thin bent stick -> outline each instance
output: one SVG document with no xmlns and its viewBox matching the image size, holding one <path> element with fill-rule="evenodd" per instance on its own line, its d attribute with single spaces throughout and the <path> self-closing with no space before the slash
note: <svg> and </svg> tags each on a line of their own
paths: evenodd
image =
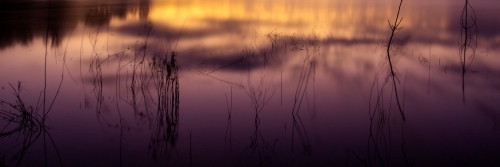
<svg viewBox="0 0 500 167">
<path fill-rule="evenodd" d="M 392 63 L 390 56 L 390 48 L 394 37 L 396 33 L 397 28 L 401 22 L 402 20 L 403 19 L 399 19 L 399 15 L 401 7 L 403 0 L 401 0 L 399 6 L 395 22 L 394 21 L 394 25 L 389 25 L 392 31 L 391 34 L 391 36 L 388 43 L 387 50 L 387 55 L 390 67 L 391 73 L 392 78 L 395 92 L 397 102 L 400 113 L 402 117 L 403 121 L 406 121 L 404 113 L 401 107 L 397 90 L 396 82 L 396 78 Z"/>
</svg>

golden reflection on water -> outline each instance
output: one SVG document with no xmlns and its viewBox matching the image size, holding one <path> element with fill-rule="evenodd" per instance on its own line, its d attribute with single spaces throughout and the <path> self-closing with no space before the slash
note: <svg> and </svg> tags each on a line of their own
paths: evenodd
<svg viewBox="0 0 500 167">
<path fill-rule="evenodd" d="M 382 52 L 375 54 L 374 50 L 380 51 L 380 47 L 385 44 L 389 34 L 388 20 L 393 21 L 397 12 L 399 1 L 386 0 L 378 1 L 355 0 L 351 1 L 329 0 L 304 1 L 298 0 L 281 0 L 277 1 L 263 0 L 210 0 L 162 1 L 153 1 L 147 18 L 153 24 L 154 28 L 160 30 L 165 29 L 171 33 L 183 33 L 179 44 L 183 49 L 199 46 L 210 49 L 210 57 L 221 56 L 216 54 L 217 50 L 223 48 L 227 52 L 233 52 L 226 55 L 236 55 L 243 49 L 250 47 L 258 47 L 258 49 L 266 49 L 270 44 L 265 34 L 275 31 L 285 35 L 295 35 L 301 39 L 316 37 L 327 46 L 322 51 L 325 60 L 332 60 L 346 62 L 344 58 L 338 57 L 344 55 L 351 55 L 347 62 L 367 61 L 372 61 L 373 55 L 378 58 L 382 56 Z M 403 41 L 409 40 L 426 45 L 432 40 L 451 42 L 460 35 L 447 31 L 452 24 L 450 17 L 451 10 L 443 4 L 437 5 L 430 1 L 421 2 L 407 2 L 403 3 L 401 15 L 403 21 L 401 25 L 403 29 L 397 37 Z M 354 45 L 357 47 L 355 55 L 349 47 Z M 349 68 L 356 68 L 360 65 L 353 65 Z M 412 51 L 406 50 L 406 55 Z M 196 34 L 189 38 L 189 34 Z M 234 50 L 226 50 L 231 47 Z M 455 48 L 447 48 L 448 51 Z M 300 64 L 300 60 L 294 63 Z M 448 1 L 439 3 L 450 3 Z M 374 45 L 369 46 L 363 44 Z"/>
<path fill-rule="evenodd" d="M 393 10 L 378 9 L 373 5 L 364 5 L 360 7 L 353 1 L 346 2 L 342 1 L 269 1 L 262 0 L 252 1 L 238 0 L 234 1 L 230 0 L 218 0 L 214 1 L 192 0 L 193 1 L 158 2 L 152 6 L 149 18 L 154 22 L 176 28 L 183 28 L 187 30 L 206 29 L 213 29 L 214 27 L 225 26 L 233 27 L 250 26 L 258 32 L 265 33 L 269 32 L 276 28 L 280 28 L 283 33 L 307 33 L 314 29 L 319 32 L 323 32 L 322 36 L 331 35 L 344 38 L 353 38 L 357 32 L 359 23 L 368 23 L 372 20 L 378 20 L 377 17 L 386 18 L 390 15 Z M 375 11 L 384 11 L 383 16 Z"/>
<path fill-rule="evenodd" d="M 369 32 L 388 32 L 388 27 L 387 20 L 393 18 L 397 11 L 398 1 L 328 1 L 324 0 L 318 1 L 306 1 L 290 0 L 286 1 L 282 0 L 278 1 L 258 0 L 254 1 L 240 0 L 191 0 L 187 1 L 158 1 L 154 2 L 149 14 L 149 18 L 152 22 L 172 28 L 189 30 L 218 29 L 229 29 L 229 27 L 241 28 L 242 27 L 251 27 L 260 33 L 267 33 L 278 27 L 284 33 L 309 33 L 313 31 L 318 32 L 321 38 L 330 37 L 347 39 L 360 38 L 385 38 L 384 34 L 377 35 Z M 436 10 L 429 10 L 428 6 L 423 5 L 415 6 L 411 4 L 404 4 L 402 15 L 405 20 L 402 24 L 403 27 L 420 28 L 436 28 L 443 29 L 449 24 L 446 19 L 447 13 L 447 8 Z M 431 19 L 428 19 L 430 15 L 435 16 Z"/>
<path fill-rule="evenodd" d="M 134 9 L 140 5 L 135 4 L 126 12 L 125 16 L 113 16 L 106 24 L 94 26 L 79 22 L 74 31 L 68 37 L 70 52 L 74 52 L 78 55 L 79 47 L 90 48 L 87 37 L 89 32 L 99 32 L 99 39 L 96 46 L 102 56 L 122 51 L 134 43 L 138 45 L 144 41 L 144 26 L 146 22 L 150 22 L 154 31 L 150 39 L 149 45 L 158 45 L 158 42 L 175 41 L 178 33 L 180 37 L 178 51 L 185 51 L 193 48 L 202 53 L 204 57 L 237 56 L 244 49 L 254 49 L 258 52 L 262 49 L 269 49 L 270 42 L 264 35 L 275 30 L 284 35 L 295 35 L 299 39 L 305 39 L 315 37 L 323 44 L 321 51 L 322 60 L 328 61 L 323 66 L 348 66 L 341 69 L 353 71 L 359 67 L 359 62 L 373 62 L 384 55 L 381 49 L 387 40 L 390 31 L 387 21 L 393 21 L 396 14 L 399 1 L 389 0 L 374 1 L 362 0 L 347 1 L 335 0 L 317 0 L 313 1 L 287 0 L 272 1 L 268 0 L 179 0 L 167 1 L 160 0 L 152 2 L 145 7 Z M 399 54 L 417 56 L 421 53 L 427 53 L 431 42 L 434 54 L 449 56 L 453 60 L 457 52 L 456 43 L 460 36 L 460 29 L 458 20 L 461 7 L 450 1 L 421 1 L 417 2 L 405 1 L 401 9 L 402 25 L 403 29 L 397 36 L 404 48 Z M 500 41 L 498 37 L 485 40 L 486 35 L 479 36 L 480 52 Z M 290 58 L 291 64 L 300 64 L 301 60 Z M 33 45 L 34 48 L 43 52 L 43 45 Z M 89 52 L 84 49 L 82 56 L 87 57 Z M 106 9 L 99 6 L 98 11 Z M 110 15 L 100 14 L 104 17 Z M 80 41 L 85 41 L 82 46 Z M 169 44 L 160 44 L 164 46 Z"/>
</svg>

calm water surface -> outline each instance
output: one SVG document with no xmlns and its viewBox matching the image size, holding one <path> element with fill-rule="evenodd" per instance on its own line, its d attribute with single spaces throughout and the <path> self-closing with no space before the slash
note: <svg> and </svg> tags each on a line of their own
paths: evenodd
<svg viewBox="0 0 500 167">
<path fill-rule="evenodd" d="M 292 0 L 161 0 L 99 1 L 95 0 L 41 1 L 0 1 L 0 165 L 21 166 L 500 166 L 500 160 L 500 62 L 500 22 L 497 17 L 500 0 L 473 0 L 464 10 L 465 0 L 423 1 L 404 0 L 398 15 L 400 1 L 394 0 L 316 0 L 312 1 Z M 396 17 L 401 20 L 388 47 Z"/>
</svg>

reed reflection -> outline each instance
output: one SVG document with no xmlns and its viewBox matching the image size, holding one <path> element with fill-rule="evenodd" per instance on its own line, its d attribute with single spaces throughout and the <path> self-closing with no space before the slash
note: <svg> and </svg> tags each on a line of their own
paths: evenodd
<svg viewBox="0 0 500 167">
<path fill-rule="evenodd" d="M 304 97 L 307 97 L 307 91 L 310 86 L 310 82 L 312 81 L 313 93 L 313 103 L 315 104 L 315 91 L 314 89 L 315 81 L 316 61 L 317 57 L 321 55 L 320 50 L 321 45 L 319 40 L 316 34 L 311 34 L 307 39 L 304 49 L 306 50 L 306 55 L 305 55 L 300 73 L 297 87 L 295 91 L 293 108 L 292 109 L 292 120 L 293 124 L 292 131 L 292 153 L 294 150 L 294 146 L 295 132 L 298 136 L 305 155 L 312 155 L 312 148 L 307 133 L 306 128 L 303 123 L 299 112 L 302 106 L 302 102 L 304 101 Z M 293 47 L 288 49 L 293 50 L 297 46 L 292 42 Z M 310 112 L 315 113 L 315 105 L 313 108 Z M 303 46 L 305 45 L 299 44 L 298 46 Z"/>
<path fill-rule="evenodd" d="M 15 103 L 0 100 L 0 105 L 3 109 L 0 109 L 0 123 L 4 125 L 0 131 L 0 139 L 17 138 L 17 143 L 10 145 L 12 146 L 0 154 L 2 155 L 0 165 L 7 165 L 14 162 L 15 166 L 20 166 L 29 149 L 33 147 L 38 140 L 43 139 L 44 154 L 45 160 L 45 166 L 48 166 L 47 157 L 47 144 L 52 145 L 56 152 L 60 165 L 62 166 L 61 158 L 53 139 L 47 129 L 51 128 L 44 122 L 48 119 L 47 115 L 41 114 L 42 110 L 43 100 L 40 94 L 38 103 L 35 106 L 27 104 L 25 102 L 21 96 L 21 92 L 25 89 L 21 86 L 21 82 L 18 82 L 17 87 L 9 83 L 15 97 Z M 46 143 L 44 136 L 48 136 L 50 143 Z M 10 160 L 6 161 L 5 160 L 6 155 L 11 155 Z"/>
<path fill-rule="evenodd" d="M 148 43 L 150 35 L 153 33 L 153 26 L 149 23 L 144 24 L 144 39 L 143 44 L 140 44 L 138 48 L 134 51 L 134 55 L 131 62 L 132 70 L 130 86 L 130 90 L 132 95 L 132 105 L 136 116 L 143 117 L 149 117 L 150 115 L 148 105 L 148 94 L 152 98 L 148 90 L 148 85 L 153 77 L 155 76 L 155 71 L 146 65 L 149 61 L 155 63 L 155 58 L 159 57 L 158 54 L 164 54 L 160 52 L 153 54 L 152 60 L 148 60 L 147 57 Z M 144 105 L 146 111 L 140 111 L 139 105 Z M 138 97 L 143 101 L 139 102 L 137 95 L 142 95 L 142 97 Z M 148 74 L 149 70 L 151 73 L 151 75 Z"/>
<path fill-rule="evenodd" d="M 92 47 L 91 52 L 89 67 L 89 72 L 91 76 L 92 77 L 91 82 L 94 88 L 93 87 L 92 91 L 94 94 L 96 100 L 96 104 L 95 109 L 98 115 L 101 113 L 101 107 L 104 100 L 103 91 L 103 81 L 102 77 L 103 77 L 101 65 L 105 60 L 101 61 L 100 58 L 99 54 L 97 50 L 96 45 L 98 38 L 100 32 L 101 26 L 100 26 L 93 31 L 89 31 L 88 34 L 88 38 L 90 43 Z"/>
<path fill-rule="evenodd" d="M 232 90 L 232 86 L 231 88 L 230 95 L 230 103 L 228 100 L 227 94 L 225 94 L 227 108 L 228 116 L 228 122 L 224 139 L 224 141 L 227 141 L 228 137 L 229 139 L 230 151 L 232 151 L 232 123 L 231 125 L 232 120 L 231 118 L 233 103 Z"/>
<path fill-rule="evenodd" d="M 252 159 L 255 154 L 257 154 L 260 166 L 266 165 L 271 166 L 271 158 L 270 154 L 273 150 L 273 146 L 267 142 L 265 138 L 259 130 L 260 122 L 261 124 L 259 115 L 263 110 L 267 103 L 271 100 L 275 93 L 277 88 L 272 81 L 267 81 L 265 74 L 264 69 L 261 69 L 260 74 L 259 80 L 256 86 L 253 84 L 252 80 L 249 66 L 250 60 L 257 59 L 259 58 L 259 54 L 257 54 L 257 48 L 251 48 L 244 51 L 246 53 L 245 58 L 248 68 L 247 83 L 244 89 L 245 92 L 250 99 L 253 107 L 254 114 L 254 130 L 253 134 L 250 138 L 251 141 L 249 146 L 246 147 L 244 153 L 248 155 Z"/>
<path fill-rule="evenodd" d="M 400 164 L 399 159 L 393 158 L 399 154 L 403 155 L 406 166 L 412 166 L 406 154 L 404 134 L 404 126 L 406 119 L 404 109 L 404 103 L 406 84 L 406 76 L 404 82 L 403 95 L 402 97 L 398 95 L 398 91 L 400 91 L 397 87 L 400 83 L 399 75 L 394 58 L 401 51 L 394 42 L 396 38 L 396 34 L 403 28 L 399 27 L 402 21 L 399 16 L 403 0 L 400 0 L 398 11 L 396 18 L 393 24 L 389 22 L 389 25 L 391 32 L 389 39 L 386 45 L 386 52 L 387 62 L 384 62 L 375 75 L 370 91 L 369 108 L 368 114 L 370 123 L 369 128 L 369 132 L 366 159 L 361 158 L 357 153 L 353 152 L 357 159 L 365 166 L 392 166 L 392 164 Z M 400 120 L 391 114 L 394 106 L 397 106 L 401 120 L 401 124 L 397 126 L 396 122 Z M 399 142 L 401 150 L 393 149 Z M 400 132 L 397 132 L 398 128 L 402 128 Z M 394 99 L 396 101 L 395 105 L 393 103 Z M 400 135 L 400 140 L 398 140 L 398 135 Z"/>
<path fill-rule="evenodd" d="M 149 64 L 157 95 L 156 103 L 157 107 L 156 113 L 156 117 L 154 124 L 148 151 L 152 155 L 155 160 L 166 154 L 167 156 L 171 152 L 177 141 L 179 134 L 178 126 L 179 122 L 179 75 L 178 77 L 179 67 L 176 61 L 176 51 L 170 51 L 170 59 L 167 51 L 163 51 L 155 54 L 152 60 Z"/>
<path fill-rule="evenodd" d="M 460 44 L 459 53 L 460 61 L 462 69 L 462 86 L 463 102 L 465 105 L 465 75 L 468 69 L 474 60 L 476 54 L 475 54 L 477 46 L 477 40 L 478 28 L 476 22 L 476 15 L 474 10 L 470 4 L 468 0 L 465 0 L 465 4 L 462 11 L 460 19 L 461 31 Z M 466 51 L 469 50 L 469 53 Z"/>
<path fill-rule="evenodd" d="M 43 13 L 48 15 L 46 24 L 49 25 L 45 32 L 45 46 L 43 84 L 43 90 L 40 92 L 37 103 L 35 106 L 27 104 L 21 97 L 21 93 L 24 89 L 19 80 L 16 87 L 9 83 L 15 97 L 15 103 L 8 102 L 0 99 L 0 106 L 6 105 L 9 107 L 0 109 L 0 120 L 6 122 L 0 122 L 6 124 L 0 131 L 0 138 L 10 138 L 16 135 L 18 136 L 22 136 L 20 143 L 15 142 L 14 146 L 7 150 L 19 150 L 13 154 L 10 162 L 16 161 L 16 166 L 20 166 L 23 159 L 27 152 L 41 136 L 43 148 L 44 165 L 48 167 L 48 157 L 47 153 L 48 149 L 47 139 L 54 149 L 60 164 L 62 166 L 62 161 L 58 150 L 53 139 L 47 129 L 52 128 L 47 124 L 49 117 L 48 117 L 60 92 L 62 84 L 64 80 L 64 76 L 66 64 L 66 49 L 62 55 L 62 68 L 61 79 L 53 97 L 51 101 L 47 97 L 47 58 L 49 54 L 48 49 L 48 39 L 50 30 L 50 26 L 52 22 L 52 8 Z M 5 157 L 5 152 L 1 154 Z"/>
</svg>

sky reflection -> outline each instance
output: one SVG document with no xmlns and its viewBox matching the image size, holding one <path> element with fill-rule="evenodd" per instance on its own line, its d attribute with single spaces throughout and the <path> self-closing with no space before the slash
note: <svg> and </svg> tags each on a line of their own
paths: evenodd
<svg viewBox="0 0 500 167">
<path fill-rule="evenodd" d="M 394 21 L 399 1 L 393 0 L 369 1 L 311 0 L 215 0 L 61 1 L 24 1 L 0 1 L 0 100 L 11 103 L 16 102 L 8 83 L 22 83 L 24 104 L 37 106 L 45 85 L 48 98 L 57 97 L 50 115 L 51 132 L 62 155 L 63 164 L 71 166 L 135 166 L 139 165 L 210 166 L 260 166 L 327 165 L 342 166 L 347 164 L 382 166 L 408 166 L 405 155 L 414 166 L 471 164 L 478 162 L 498 165 L 494 156 L 499 154 L 498 134 L 500 87 L 499 65 L 500 23 L 496 17 L 499 1 L 471 2 L 477 17 L 478 34 L 475 60 L 465 59 L 469 65 L 464 75 L 460 57 L 461 31 L 460 21 L 463 3 L 454 0 L 436 1 L 405 1 L 401 7 L 402 28 L 397 34 L 389 52 L 398 79 L 397 83 L 406 119 L 402 119 L 395 100 L 387 57 L 387 42 L 391 33 L 388 21 Z M 44 151 L 41 141 L 27 154 L 25 166 L 43 164 L 43 157 L 35 154 Z M 0 144 L 0 160 L 4 154 L 8 163 L 13 157 L 4 144 Z M 374 147 L 383 148 L 391 155 L 383 158 L 375 156 L 384 154 Z M 13 138 L 0 136 L 1 142 L 16 143 Z M 4 120 L 0 120 L 0 127 L 11 127 Z M 49 154 L 50 162 L 55 162 L 55 155 Z"/>
</svg>

